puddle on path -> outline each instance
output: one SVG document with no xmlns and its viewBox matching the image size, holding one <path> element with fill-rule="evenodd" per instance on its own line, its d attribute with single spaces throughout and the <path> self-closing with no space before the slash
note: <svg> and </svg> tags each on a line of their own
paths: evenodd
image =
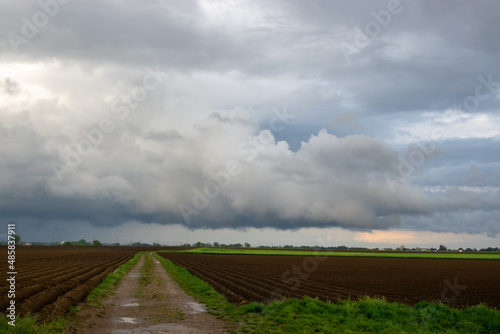
<svg viewBox="0 0 500 334">
<path fill-rule="evenodd" d="M 118 318 L 118 322 L 122 323 L 137 324 L 136 319 L 137 318 L 122 317 L 120 318 Z"/>
<path fill-rule="evenodd" d="M 185 306 L 187 313 L 192 314 L 197 314 L 202 313 L 206 311 L 206 307 L 204 305 L 194 302 L 190 302 L 185 305 Z"/>
<path fill-rule="evenodd" d="M 126 303 L 121 305 L 123 307 L 138 307 L 139 305 L 139 303 Z"/>
<path fill-rule="evenodd" d="M 134 277 L 139 277 L 140 275 L 140 273 L 128 273 L 129 276 Z"/>
</svg>

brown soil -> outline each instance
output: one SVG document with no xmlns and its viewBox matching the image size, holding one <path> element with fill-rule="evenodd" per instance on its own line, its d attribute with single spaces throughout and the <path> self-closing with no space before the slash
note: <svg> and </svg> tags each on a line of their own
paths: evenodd
<svg viewBox="0 0 500 334">
<path fill-rule="evenodd" d="M 186 295 L 178 285 L 170 277 L 157 261 L 153 258 L 154 267 L 151 272 L 151 281 L 147 284 L 141 282 L 141 269 L 145 262 L 144 255 L 138 264 L 134 266 L 119 284 L 113 296 L 103 302 L 104 308 L 98 309 L 87 306 L 73 318 L 78 325 L 67 329 L 66 333 L 90 334 L 95 333 L 226 333 L 225 329 L 226 323 L 206 313 L 204 305 L 198 303 L 190 296 Z"/>
<path fill-rule="evenodd" d="M 422 301 L 439 301 L 454 307 L 463 307 L 483 303 L 491 307 L 500 308 L 500 261 L 492 260 L 466 260 L 342 257 L 327 257 L 319 258 L 300 256 L 217 255 L 203 254 L 158 253 L 176 264 L 185 267 L 193 274 L 206 281 L 235 304 L 243 304 L 253 301 L 266 302 L 273 299 L 285 297 L 294 297 L 301 298 L 306 295 L 324 300 L 355 299 L 365 296 L 384 297 L 391 302 L 399 302 L 412 305 Z"/>
<path fill-rule="evenodd" d="M 6 297 L 9 290 L 7 272 L 16 272 L 16 310 L 18 315 L 37 314 L 40 320 L 50 320 L 58 316 L 64 315 L 70 307 L 85 299 L 89 292 L 99 284 L 108 274 L 127 261 L 140 251 L 167 249 L 172 250 L 181 250 L 186 248 L 178 247 L 141 247 L 123 246 L 119 247 L 107 246 L 17 246 L 16 252 L 15 270 L 9 270 L 7 260 L 0 263 L 0 312 L 5 312 L 10 300 Z M 6 260 L 7 256 L 7 246 L 0 246 L 0 253 Z"/>
<path fill-rule="evenodd" d="M 92 247 L 69 249 L 61 247 L 18 247 L 16 253 L 15 271 L 17 272 L 16 279 L 16 310 L 18 315 L 25 315 L 29 313 L 36 313 L 40 320 L 48 320 L 64 314 L 69 308 L 85 298 L 92 289 L 96 286 L 111 272 L 131 258 L 134 253 L 127 250 L 122 250 L 116 247 L 112 249 L 103 249 L 99 247 Z M 0 288 L 0 313 L 5 311 L 9 301 L 6 293 L 9 288 L 5 283 Z M 6 283 L 7 269 L 0 274 L 0 280 Z"/>
</svg>

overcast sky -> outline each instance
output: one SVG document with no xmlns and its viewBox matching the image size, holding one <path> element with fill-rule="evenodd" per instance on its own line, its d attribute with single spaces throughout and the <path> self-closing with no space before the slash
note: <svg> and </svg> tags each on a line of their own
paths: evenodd
<svg viewBox="0 0 500 334">
<path fill-rule="evenodd" d="M 360 1 L 292 0 L 74 1 L 52 0 L 30 1 L 0 0 L 0 194 L 0 217 L 3 222 L 15 221 L 24 240 L 54 241 L 86 239 L 125 243 L 133 241 L 171 243 L 204 241 L 247 242 L 254 244 L 339 244 L 371 246 L 411 245 L 438 246 L 440 242 L 475 247 L 500 246 L 500 3 L 496 1 Z"/>
</svg>

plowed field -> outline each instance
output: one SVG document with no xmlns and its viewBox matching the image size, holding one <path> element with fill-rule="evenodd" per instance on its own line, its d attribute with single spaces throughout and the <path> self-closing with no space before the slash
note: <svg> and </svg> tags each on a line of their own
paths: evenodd
<svg viewBox="0 0 500 334">
<path fill-rule="evenodd" d="M 138 252 L 147 248 L 131 247 L 89 247 L 35 246 L 27 247 L 16 248 L 16 261 L 15 265 L 16 277 L 16 314 L 21 315 L 29 313 L 37 313 L 41 319 L 48 319 L 62 314 L 78 302 L 86 298 L 89 292 L 94 288 L 110 273 L 130 259 Z M 5 256 L 0 274 L 0 312 L 5 312 L 9 302 L 7 295 L 9 288 L 7 284 L 7 261 L 6 248 L 2 246 L 2 252 Z"/>
<path fill-rule="evenodd" d="M 324 300 L 355 299 L 363 296 L 384 297 L 391 302 L 400 302 L 413 305 L 421 301 L 439 301 L 454 307 L 461 307 L 483 303 L 491 307 L 500 308 L 500 261 L 494 260 L 405 259 L 401 258 L 354 258 L 336 257 L 320 258 L 296 256 L 222 255 L 203 254 L 158 253 L 178 265 L 184 267 L 193 274 L 206 281 L 236 305 L 253 301 L 265 302 L 282 296 L 300 298 L 306 295 Z"/>
</svg>

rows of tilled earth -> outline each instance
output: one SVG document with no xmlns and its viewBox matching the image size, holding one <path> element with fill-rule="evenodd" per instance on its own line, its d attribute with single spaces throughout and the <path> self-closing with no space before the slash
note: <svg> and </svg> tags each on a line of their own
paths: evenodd
<svg viewBox="0 0 500 334">
<path fill-rule="evenodd" d="M 253 301 L 264 302 L 285 297 L 294 297 L 301 298 L 306 295 L 324 300 L 355 299 L 365 296 L 384 297 L 391 302 L 399 302 L 412 305 L 422 301 L 440 301 L 453 307 L 464 307 L 483 303 L 491 307 L 500 308 L 500 260 L 469 260 L 342 257 L 269 256 L 166 253 L 158 253 L 178 265 L 184 267 L 193 274 L 206 281 L 233 303 L 242 304 Z"/>
<path fill-rule="evenodd" d="M 20 315 L 33 314 L 38 314 L 39 318 L 43 320 L 64 314 L 70 307 L 85 299 L 89 292 L 93 289 L 110 273 L 133 257 L 138 252 L 152 248 L 128 247 L 103 247 L 33 246 L 22 246 L 16 248 L 15 278 L 16 282 L 15 287 L 16 314 Z M 0 274 L 0 312 L 5 313 L 10 302 L 8 295 L 10 289 L 7 272 L 10 272 L 7 261 L 7 248 L 2 246 L 1 253 L 5 255 Z"/>
</svg>

